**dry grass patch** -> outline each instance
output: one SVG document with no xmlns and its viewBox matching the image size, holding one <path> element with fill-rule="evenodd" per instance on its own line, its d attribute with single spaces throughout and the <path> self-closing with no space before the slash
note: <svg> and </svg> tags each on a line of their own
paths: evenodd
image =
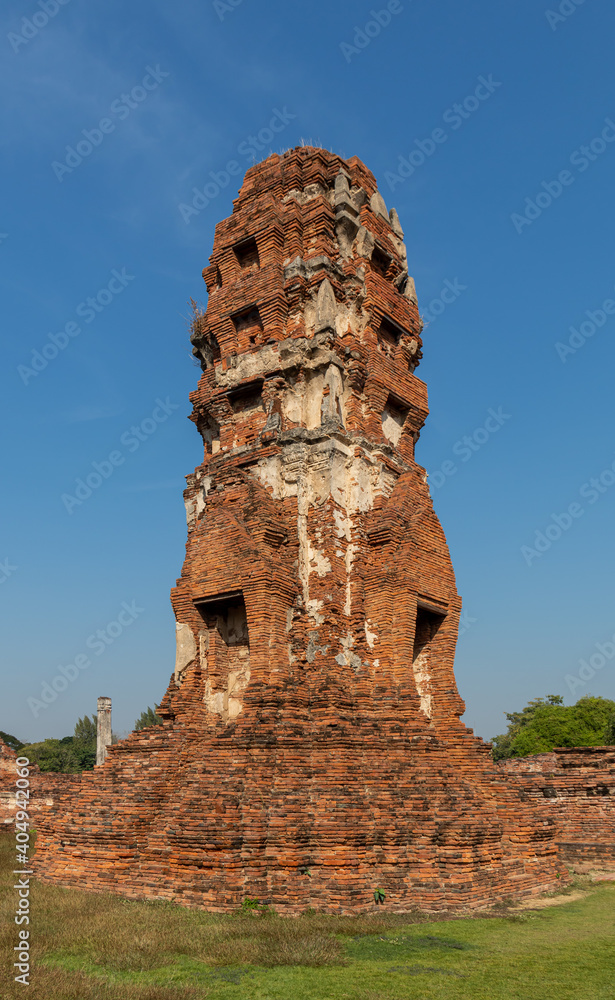
<svg viewBox="0 0 615 1000">
<path fill-rule="evenodd" d="M 615 968 L 612 950 L 614 885 L 589 885 L 581 899 L 573 894 L 580 886 L 568 887 L 558 898 L 567 904 L 513 913 L 513 899 L 488 913 L 467 915 L 387 914 L 379 910 L 360 916 L 330 916 L 310 911 L 297 918 L 282 918 L 266 908 L 245 908 L 233 915 L 212 914 L 166 902 L 140 902 L 37 883 L 32 886 L 32 976 L 27 995 L 34 1000 L 237 1000 L 261 998 L 303 1000 L 409 1000 L 424 997 L 433 1000 L 509 1000 L 538 995 L 543 1000 L 611 1000 Z M 13 983 L 13 950 L 16 940 L 12 837 L 0 837 L 0 937 L 5 955 L 0 1000 L 24 996 L 22 985 Z"/>
<path fill-rule="evenodd" d="M 117 983 L 110 983 L 99 977 L 94 978 L 83 973 L 69 971 L 62 968 L 51 968 L 38 965 L 34 968 L 31 982 L 25 991 L 23 985 L 14 982 L 11 971 L 7 971 L 0 986 L 0 997 L 4 1000 L 16 1000 L 25 996 L 30 1000 L 121 1000 L 182 1000 L 202 1000 L 209 994 L 201 988 L 195 989 L 188 986 L 167 987 L 156 985 L 137 985 L 123 982 L 120 988 Z"/>
<path fill-rule="evenodd" d="M 244 966 L 293 966 L 316 967 L 344 964 L 344 944 L 339 937 L 380 934 L 397 927 L 427 919 L 420 914 L 368 914 L 361 916 L 333 916 L 310 912 L 296 918 L 281 917 L 266 908 L 241 911 L 232 915 L 222 915 L 187 909 L 167 901 L 135 902 L 112 894 L 98 894 L 35 882 L 32 886 L 32 911 L 36 929 L 32 937 L 32 961 L 38 966 L 46 960 L 60 960 L 94 966 L 106 973 L 146 973 L 172 963 L 181 957 L 213 967 Z M 16 930 L 13 920 L 15 901 L 10 890 L 2 893 L 0 943 L 9 951 L 16 941 Z M 9 871 L 12 866 L 12 837 L 0 839 L 0 870 Z"/>
</svg>

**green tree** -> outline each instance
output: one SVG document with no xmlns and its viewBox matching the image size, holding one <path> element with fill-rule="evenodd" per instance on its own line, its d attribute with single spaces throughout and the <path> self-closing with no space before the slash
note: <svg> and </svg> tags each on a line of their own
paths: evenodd
<svg viewBox="0 0 615 1000">
<path fill-rule="evenodd" d="M 28 758 L 31 762 L 37 764 L 42 772 L 77 773 L 94 768 L 96 760 L 97 721 L 96 714 L 91 717 L 86 716 L 77 720 L 74 730 L 74 735 L 58 739 L 47 739 L 40 742 L 21 746 L 20 753 Z"/>
<path fill-rule="evenodd" d="M 142 712 L 139 718 L 135 722 L 134 730 L 141 730 L 150 726 L 162 724 L 163 719 L 156 714 L 157 705 L 153 710 L 149 705 L 146 710 Z"/>
<path fill-rule="evenodd" d="M 74 734 L 74 739 L 85 742 L 96 743 L 97 735 L 97 716 L 95 713 L 90 719 L 87 715 L 79 719 L 75 725 Z"/>
<path fill-rule="evenodd" d="M 62 739 L 47 739 L 38 743 L 28 744 L 21 748 L 20 754 L 28 758 L 31 763 L 37 764 L 42 772 L 53 772 L 76 773 L 80 770 L 72 749 L 73 737 L 66 737 Z"/>
<path fill-rule="evenodd" d="M 24 745 L 23 743 L 13 736 L 5 732 L 0 731 L 0 739 L 8 746 L 15 751 L 19 751 Z"/>
<path fill-rule="evenodd" d="M 615 712 L 613 712 L 610 717 L 607 726 L 605 734 L 605 745 L 615 745 Z"/>
<path fill-rule="evenodd" d="M 506 759 L 512 756 L 518 756 L 511 749 L 514 741 L 522 729 L 530 724 L 539 708 L 546 705 L 563 705 L 563 697 L 558 695 L 547 695 L 546 698 L 536 698 L 529 702 L 521 712 L 505 713 L 508 721 L 508 728 L 506 733 L 492 738 L 493 747 L 492 752 L 494 760 Z"/>
<path fill-rule="evenodd" d="M 75 727 L 72 746 L 73 754 L 79 770 L 91 769 L 95 766 L 96 760 L 97 728 L 97 717 L 95 713 L 90 719 L 87 715 L 78 720 Z"/>
<path fill-rule="evenodd" d="M 556 747 L 567 747 L 600 745 L 605 743 L 610 719 L 615 709 L 615 702 L 608 699 L 587 695 L 571 706 L 564 706 L 561 696 L 550 695 L 545 699 L 534 699 L 520 712 L 506 714 L 509 725 L 506 733 L 493 738 L 493 756 L 495 760 L 526 756 L 549 751 Z"/>
</svg>

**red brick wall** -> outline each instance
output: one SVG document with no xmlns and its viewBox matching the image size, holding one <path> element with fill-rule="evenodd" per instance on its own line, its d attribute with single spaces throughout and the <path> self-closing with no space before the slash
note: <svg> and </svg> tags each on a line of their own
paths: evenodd
<svg viewBox="0 0 615 1000">
<path fill-rule="evenodd" d="M 615 862 L 615 746 L 560 749 L 547 753 L 501 762 L 499 766 L 506 776 L 522 789 L 524 796 L 541 810 L 544 816 L 555 822 L 559 855 L 563 862 Z"/>
<path fill-rule="evenodd" d="M 79 782 L 78 776 L 48 772 L 42 773 L 36 764 L 29 764 L 30 797 L 27 809 L 31 827 L 36 828 L 42 815 L 50 813 L 55 799 L 63 792 Z M 18 777 L 16 761 L 20 754 L 16 753 L 0 739 L 0 830 L 12 830 L 15 819 L 15 801 L 16 781 Z"/>
</svg>

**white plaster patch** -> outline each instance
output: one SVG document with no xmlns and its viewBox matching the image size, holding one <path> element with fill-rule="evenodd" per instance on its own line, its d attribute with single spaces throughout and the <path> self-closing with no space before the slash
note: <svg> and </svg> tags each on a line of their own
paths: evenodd
<svg viewBox="0 0 615 1000">
<path fill-rule="evenodd" d="M 211 688 L 211 684 L 208 678 L 205 685 L 205 693 L 204 697 L 205 703 L 209 711 L 216 714 L 222 715 L 224 710 L 224 692 L 217 692 Z"/>
<path fill-rule="evenodd" d="M 216 366 L 215 385 L 231 387 L 244 380 L 279 368 L 278 344 L 274 345 L 265 345 L 258 351 L 236 356 L 236 366 L 221 372 L 221 366 Z"/>
<path fill-rule="evenodd" d="M 395 407 L 391 406 L 387 403 L 383 411 L 382 418 L 382 427 L 385 437 L 395 445 L 397 445 L 401 439 L 403 428 L 407 414 Z"/>
<path fill-rule="evenodd" d="M 364 623 L 364 629 L 368 646 L 370 650 L 373 650 L 375 643 L 379 637 L 378 633 L 371 630 L 371 623 L 369 619 L 366 619 Z M 376 663 L 379 661 L 373 661 Z"/>
<path fill-rule="evenodd" d="M 178 622 L 176 625 L 176 651 L 175 678 L 176 682 L 181 683 L 186 668 L 195 657 L 197 652 L 195 639 L 190 625 Z"/>
<path fill-rule="evenodd" d="M 342 636 L 341 641 L 343 652 L 334 658 L 341 665 L 351 665 L 356 671 L 361 665 L 361 658 L 352 652 L 352 648 L 354 644 L 354 637 L 349 631 L 344 639 Z"/>
<path fill-rule="evenodd" d="M 285 393 L 282 404 L 282 412 L 287 421 L 297 424 L 301 424 L 303 415 L 303 392 L 295 390 L 290 390 Z"/>
<path fill-rule="evenodd" d="M 379 493 L 379 470 L 363 457 L 359 458 L 345 459 L 340 455 L 333 455 L 331 477 L 331 493 L 337 504 L 349 513 L 366 512 L 373 507 L 375 498 Z"/>
<path fill-rule="evenodd" d="M 307 607 L 309 600 L 309 575 L 310 571 L 309 564 L 309 541 L 307 529 L 307 516 L 299 514 L 297 520 L 298 541 L 299 545 L 298 550 L 298 576 L 302 585 L 304 601 Z"/>
<path fill-rule="evenodd" d="M 431 676 L 429 666 L 429 657 L 428 650 L 424 649 L 415 659 L 413 663 L 413 669 L 416 686 L 420 699 L 420 705 L 421 709 L 430 720 L 432 712 L 432 699 Z"/>
<path fill-rule="evenodd" d="M 204 701 L 209 711 L 220 715 L 226 723 L 233 721 L 242 711 L 243 703 L 240 697 L 247 686 L 251 677 L 248 649 L 245 650 L 244 664 L 235 670 L 229 672 L 226 684 L 226 689 L 220 690 L 213 688 L 210 679 L 206 680 L 205 686 Z"/>
<path fill-rule="evenodd" d="M 303 205 L 317 197 L 327 197 L 330 193 L 320 184 L 316 182 L 311 184 L 306 185 L 304 189 L 293 188 L 282 198 L 282 202 L 285 203 L 292 199 Z"/>
<path fill-rule="evenodd" d="M 312 545 L 308 543 L 309 559 L 309 572 L 315 571 L 321 578 L 331 571 L 331 565 L 330 561 L 323 552 L 312 547 Z"/>
<path fill-rule="evenodd" d="M 293 490 L 289 488 L 282 476 L 282 469 L 280 457 L 278 455 L 274 455 L 260 461 L 256 464 L 245 469 L 251 476 L 259 481 L 266 488 L 271 488 L 273 497 L 278 500 L 296 493 L 296 483 Z"/>
<path fill-rule="evenodd" d="M 337 535 L 340 538 L 345 538 L 346 540 L 350 540 L 350 520 L 345 512 L 335 509 L 334 512 L 334 518 Z"/>
<path fill-rule="evenodd" d="M 304 420 L 306 428 L 311 429 L 318 428 L 321 424 L 321 409 L 325 376 L 321 371 L 314 373 L 306 373 L 308 377 L 306 384 L 304 399 Z"/>
<path fill-rule="evenodd" d="M 322 600 L 312 599 L 307 602 L 306 607 L 309 618 L 310 616 L 317 624 L 321 624 L 325 621 L 324 616 L 319 613 L 325 604 Z"/>
<path fill-rule="evenodd" d="M 345 606 L 344 611 L 347 616 L 350 616 L 351 612 L 351 572 L 355 555 L 357 551 L 357 546 L 350 542 L 347 547 L 345 559 L 345 567 L 347 576 Z"/>
<path fill-rule="evenodd" d="M 355 556 L 358 550 L 357 545 L 353 543 L 349 543 L 346 550 L 345 562 L 345 566 L 347 574 L 350 574 L 354 561 Z"/>
<path fill-rule="evenodd" d="M 199 633 L 199 656 L 201 668 L 204 671 L 207 667 L 207 655 L 209 648 L 209 632 L 206 630 Z"/>
</svg>

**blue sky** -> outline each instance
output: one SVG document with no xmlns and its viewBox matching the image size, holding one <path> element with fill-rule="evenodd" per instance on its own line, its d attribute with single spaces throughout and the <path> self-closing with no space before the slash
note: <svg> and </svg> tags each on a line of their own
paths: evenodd
<svg viewBox="0 0 615 1000">
<path fill-rule="evenodd" d="M 615 106 L 612 49 L 615 10 L 595 1 L 555 3 L 403 0 L 386 4 L 201 2 L 9 0 L 2 9 L 3 205 L 0 221 L 0 268 L 3 309 L 2 419 L 4 434 L 0 592 L 4 622 L 2 729 L 27 740 L 71 734 L 77 717 L 95 712 L 97 694 L 113 697 L 115 730 L 128 731 L 143 708 L 161 699 L 174 664 L 174 624 L 168 592 L 181 570 L 186 539 L 182 481 L 203 455 L 187 401 L 200 373 L 190 358 L 187 299 L 207 300 L 200 272 L 208 261 L 216 222 L 230 214 L 241 177 L 224 177 L 229 160 L 241 167 L 304 141 L 363 159 L 376 176 L 388 206 L 399 210 L 421 309 L 429 315 L 420 374 L 429 386 L 431 414 L 416 453 L 431 475 L 435 504 L 448 538 L 466 615 L 456 661 L 457 682 L 467 705 L 465 721 L 486 739 L 503 730 L 504 714 L 546 693 L 615 696 L 614 532 L 615 478 L 614 402 L 615 318 L 605 301 L 615 300 L 614 222 Z M 28 705 L 63 666 L 67 689 L 35 717 Z M 69 511 L 61 498 L 94 469 L 98 462 L 102 484 Z M 181 210 L 206 183 L 211 200 L 194 215 Z M 283 128 L 270 142 L 266 131 L 274 115 Z M 89 662 L 73 680 L 70 667 L 79 655 Z"/>
</svg>

